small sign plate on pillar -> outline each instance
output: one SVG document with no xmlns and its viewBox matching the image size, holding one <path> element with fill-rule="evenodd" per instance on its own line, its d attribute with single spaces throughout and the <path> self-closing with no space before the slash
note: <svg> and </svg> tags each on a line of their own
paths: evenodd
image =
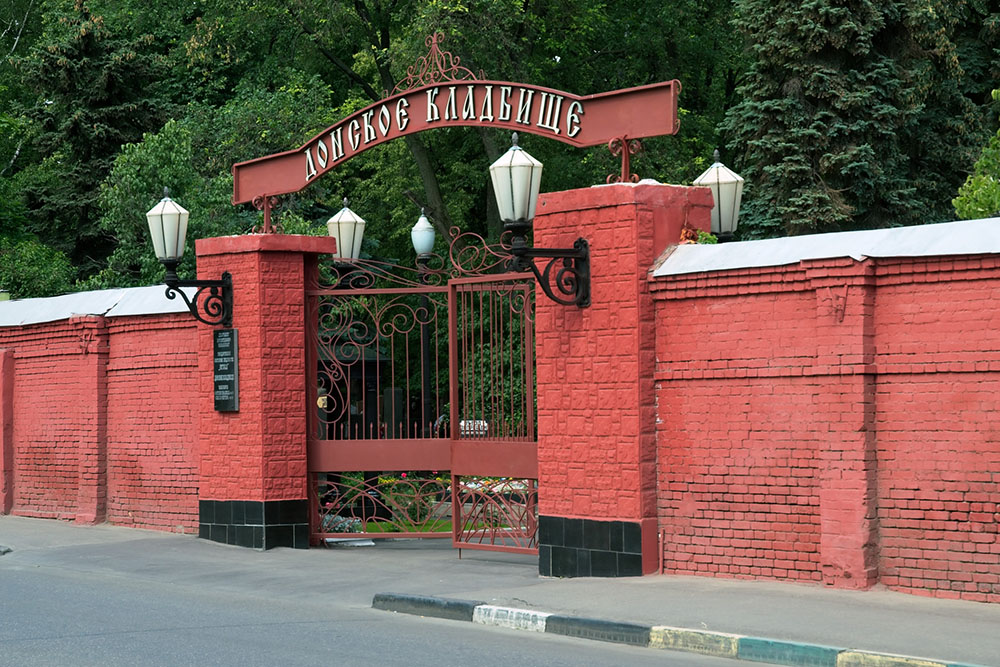
<svg viewBox="0 0 1000 667">
<path fill-rule="evenodd" d="M 216 411 L 239 411 L 238 356 L 238 338 L 236 329 L 229 328 L 214 331 L 214 406 Z"/>
</svg>

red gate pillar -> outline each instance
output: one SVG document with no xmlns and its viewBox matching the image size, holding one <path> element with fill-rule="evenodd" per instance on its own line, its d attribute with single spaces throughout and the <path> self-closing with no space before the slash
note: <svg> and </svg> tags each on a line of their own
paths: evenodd
<svg viewBox="0 0 1000 667">
<path fill-rule="evenodd" d="M 214 327 L 199 327 L 199 433 L 200 455 L 199 536 L 219 542 L 262 549 L 281 546 L 307 549 L 309 540 L 308 491 L 306 452 L 308 396 L 306 382 L 306 324 L 305 291 L 310 272 L 315 271 L 315 254 L 334 252 L 334 242 L 332 238 L 266 234 L 202 239 L 196 243 L 199 278 L 218 279 L 225 270 L 231 273 L 234 293 L 233 328 L 237 331 L 239 410 L 231 413 L 214 410 L 213 359 Z"/>
<path fill-rule="evenodd" d="M 682 227 L 709 230 L 712 196 L 707 188 L 647 184 L 603 186 L 541 195 L 534 225 L 535 247 L 570 247 L 580 235 L 590 241 L 592 306 L 583 309 L 556 305 L 538 292 L 536 318 L 539 484 L 539 571 L 542 576 L 632 576 L 658 571 L 657 536 L 653 302 L 647 286 L 648 272 L 655 259 L 668 245 L 678 242 Z"/>
</svg>

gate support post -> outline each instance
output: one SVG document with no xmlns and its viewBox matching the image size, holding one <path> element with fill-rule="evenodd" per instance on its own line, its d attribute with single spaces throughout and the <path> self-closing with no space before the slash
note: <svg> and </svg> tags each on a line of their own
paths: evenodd
<svg viewBox="0 0 1000 667">
<path fill-rule="evenodd" d="M 279 547 L 307 548 L 309 543 L 309 509 L 306 453 L 308 394 L 306 378 L 306 289 L 315 269 L 315 255 L 336 250 L 333 238 L 267 234 L 203 239 L 196 242 L 199 278 L 217 276 L 226 270 L 232 275 L 234 308 L 233 325 L 238 337 L 239 411 L 219 413 L 214 406 L 213 357 L 214 327 L 199 327 L 199 433 L 200 455 L 199 538 L 260 549 Z"/>
<path fill-rule="evenodd" d="M 539 297 L 536 306 L 539 486 L 539 573 L 544 576 L 634 576 L 658 571 L 656 491 L 657 481 L 654 388 L 654 308 L 646 281 L 654 260 L 667 246 L 678 242 L 683 227 L 709 230 L 712 199 L 709 189 L 648 184 L 625 184 L 543 194 L 539 199 L 534 226 L 535 245 L 561 248 L 580 235 L 590 241 L 592 306 L 585 308 L 566 307 Z"/>
</svg>

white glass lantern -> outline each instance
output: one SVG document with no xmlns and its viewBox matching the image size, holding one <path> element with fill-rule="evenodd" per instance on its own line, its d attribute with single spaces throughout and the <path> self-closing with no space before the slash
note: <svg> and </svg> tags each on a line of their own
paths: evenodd
<svg viewBox="0 0 1000 667">
<path fill-rule="evenodd" d="M 327 221 L 329 235 L 336 239 L 336 258 L 353 260 L 359 257 L 366 222 L 349 208 L 345 197 L 344 207 Z"/>
<path fill-rule="evenodd" d="M 733 234 L 737 229 L 744 179 L 740 176 L 726 167 L 719 161 L 719 153 L 715 150 L 714 157 L 714 163 L 694 181 L 692 185 L 708 187 L 712 190 L 714 204 L 711 215 L 711 230 L 713 234 L 727 236 Z"/>
<path fill-rule="evenodd" d="M 490 166 L 490 172 L 501 219 L 505 222 L 521 221 L 530 222 L 534 217 L 539 191 L 543 165 L 517 145 L 517 133 L 513 137 L 513 146 Z"/>
<path fill-rule="evenodd" d="M 178 262 L 182 257 L 184 252 L 189 215 L 188 211 L 171 199 L 165 189 L 163 199 L 147 212 L 146 216 L 156 255 L 160 262 L 164 260 Z"/>
<path fill-rule="evenodd" d="M 418 256 L 430 254 L 433 249 L 436 233 L 434 228 L 425 215 L 422 208 L 421 214 L 411 231 L 411 239 L 414 249 Z"/>
</svg>

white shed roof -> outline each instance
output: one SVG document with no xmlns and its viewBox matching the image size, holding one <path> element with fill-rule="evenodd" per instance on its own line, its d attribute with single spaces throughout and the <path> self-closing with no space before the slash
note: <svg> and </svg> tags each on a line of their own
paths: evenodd
<svg viewBox="0 0 1000 667">
<path fill-rule="evenodd" d="M 68 294 L 54 297 L 25 299 L 0 302 L 0 326 L 18 326 L 62 320 L 75 315 L 102 315 L 107 317 L 185 312 L 188 308 L 180 298 L 166 299 L 164 284 L 145 287 L 103 290 Z M 195 290 L 189 287 L 185 292 L 191 297 Z"/>
<path fill-rule="evenodd" d="M 804 260 L 851 257 L 858 261 L 866 257 L 911 257 L 986 254 L 1000 253 L 1000 218 L 986 219 L 863 231 L 832 233 L 709 245 L 679 245 L 652 274 L 657 277 L 703 272 L 786 265 Z"/>
</svg>

